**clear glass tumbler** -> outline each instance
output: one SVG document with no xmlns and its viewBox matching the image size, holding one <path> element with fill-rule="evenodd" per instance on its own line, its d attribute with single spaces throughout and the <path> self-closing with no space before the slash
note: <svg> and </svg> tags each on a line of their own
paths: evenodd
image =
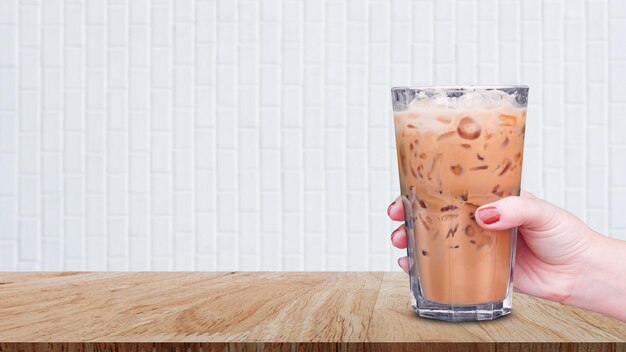
<svg viewBox="0 0 626 352">
<path fill-rule="evenodd" d="M 408 241 L 407 249 L 410 269 L 410 284 L 413 308 L 420 316 L 449 321 L 490 320 L 511 313 L 513 272 L 517 230 L 493 231 L 483 229 L 475 222 L 474 213 L 479 206 L 507 196 L 519 195 L 520 190 L 528 90 L 527 86 L 462 87 L 398 87 L 391 89 L 401 190 Z"/>
</svg>

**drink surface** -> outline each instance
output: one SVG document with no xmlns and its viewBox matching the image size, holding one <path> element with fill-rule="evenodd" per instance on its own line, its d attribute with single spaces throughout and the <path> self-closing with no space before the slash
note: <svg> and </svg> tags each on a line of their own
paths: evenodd
<svg viewBox="0 0 626 352">
<path fill-rule="evenodd" d="M 512 242 L 514 238 L 512 231 L 487 231 L 478 226 L 474 219 L 474 211 L 481 205 L 507 196 L 519 194 L 526 113 L 526 108 L 517 105 L 514 97 L 500 91 L 492 91 L 480 94 L 474 92 L 458 98 L 442 96 L 418 98 L 408 106 L 407 110 L 394 112 L 400 179 L 407 223 L 407 232 L 413 268 L 411 274 L 418 275 L 423 296 L 430 301 L 449 304 L 476 304 L 500 301 L 504 298 L 509 287 Z"/>
</svg>

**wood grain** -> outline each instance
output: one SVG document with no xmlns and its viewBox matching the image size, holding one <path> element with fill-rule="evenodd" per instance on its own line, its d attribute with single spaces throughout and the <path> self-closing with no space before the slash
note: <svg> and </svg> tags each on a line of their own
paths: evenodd
<svg viewBox="0 0 626 352">
<path fill-rule="evenodd" d="M 626 324 L 600 315 L 521 295 L 514 295 L 513 315 L 490 322 L 470 323 L 445 323 L 417 317 L 410 308 L 407 277 L 400 273 L 79 273 L 0 273 L 0 351 L 151 351 L 156 350 L 189 351 L 458 351 L 626 351 Z"/>
<path fill-rule="evenodd" d="M 408 289 L 405 275 L 401 273 L 385 273 L 367 337 L 369 341 L 376 342 L 401 341 L 406 342 L 559 342 L 607 342 L 626 341 L 626 324 L 601 315 L 520 294 L 514 294 L 513 305 L 513 312 L 508 316 L 491 321 L 477 322 L 451 323 L 417 318 L 406 298 Z"/>
<path fill-rule="evenodd" d="M 38 352 L 49 351 L 67 352 L 82 351 L 92 352 L 107 351 L 141 351 L 145 352 L 160 351 L 168 351 L 187 352 L 191 351 L 206 352 L 255 352 L 274 351 L 287 352 L 300 351 L 304 352 L 329 351 L 362 352 L 482 352 L 553 352 L 557 351 L 566 352 L 626 352 L 626 344 L 614 343 L 338 343 L 320 342 L 318 343 L 0 343 L 0 351 Z"/>
<path fill-rule="evenodd" d="M 20 280 L 18 274 L 1 274 L 0 316 L 9 318 L 0 320 L 0 341 L 7 342 L 121 342 L 209 342 L 306 341 L 310 342 L 339 341 L 346 342 L 363 341 L 383 274 L 378 273 L 106 273 L 85 273 L 63 276 L 44 276 L 38 279 Z"/>
</svg>

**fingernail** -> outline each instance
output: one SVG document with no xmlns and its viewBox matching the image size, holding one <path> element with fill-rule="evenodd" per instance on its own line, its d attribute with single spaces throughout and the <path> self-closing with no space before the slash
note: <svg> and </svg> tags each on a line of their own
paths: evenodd
<svg viewBox="0 0 626 352">
<path fill-rule="evenodd" d="M 393 241 L 395 235 L 396 235 L 398 231 L 397 229 L 393 231 L 391 235 L 391 241 Z"/>
<path fill-rule="evenodd" d="M 387 212 L 389 214 L 391 207 L 397 202 L 396 201 L 392 202 L 388 207 Z"/>
<path fill-rule="evenodd" d="M 500 219 L 500 213 L 498 209 L 497 208 L 493 206 L 489 206 L 489 207 L 482 208 L 478 210 L 478 215 L 483 223 L 488 224 L 492 224 L 498 222 Z"/>
</svg>

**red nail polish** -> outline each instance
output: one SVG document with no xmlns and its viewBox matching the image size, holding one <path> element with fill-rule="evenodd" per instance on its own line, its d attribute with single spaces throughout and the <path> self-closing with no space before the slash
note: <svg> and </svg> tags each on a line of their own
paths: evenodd
<svg viewBox="0 0 626 352">
<path fill-rule="evenodd" d="M 496 207 L 490 206 L 478 210 L 478 215 L 484 224 L 492 224 L 498 222 L 500 219 L 500 213 Z"/>
<path fill-rule="evenodd" d="M 388 206 L 387 213 L 389 214 L 391 207 L 396 203 L 395 201 L 393 202 Z"/>
</svg>

